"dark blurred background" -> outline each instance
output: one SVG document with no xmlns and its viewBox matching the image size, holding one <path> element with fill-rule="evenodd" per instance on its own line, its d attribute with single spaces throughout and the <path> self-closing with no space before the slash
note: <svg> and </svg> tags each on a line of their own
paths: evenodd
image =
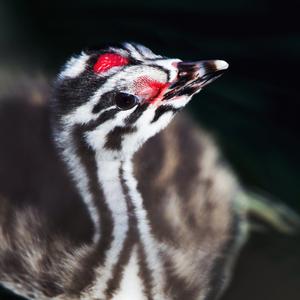
<svg viewBox="0 0 300 300">
<path fill-rule="evenodd" d="M 230 70 L 222 78 L 195 97 L 189 108 L 196 119 L 216 136 L 226 156 L 244 184 L 248 187 L 271 195 L 300 212 L 300 142 L 299 107 L 300 35 L 298 2 L 289 1 L 260 0 L 194 1 L 157 0 L 147 1 L 128 0 L 108 1 L 85 0 L 75 1 L 0 1 L 0 76 L 10 73 L 44 73 L 51 77 L 55 75 L 68 56 L 86 47 L 129 40 L 144 44 L 160 54 L 190 60 L 223 58 L 230 63 Z M 300 300 L 300 237 L 287 237 L 271 232 L 266 234 L 254 234 L 240 257 L 232 283 L 223 299 L 230 300 L 268 300 Z M 3 290 L 0 299 L 18 299 Z"/>
</svg>

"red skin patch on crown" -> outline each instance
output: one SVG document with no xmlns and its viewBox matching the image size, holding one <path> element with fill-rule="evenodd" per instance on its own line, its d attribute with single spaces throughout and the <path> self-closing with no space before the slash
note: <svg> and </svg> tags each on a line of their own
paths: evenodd
<svg viewBox="0 0 300 300">
<path fill-rule="evenodd" d="M 122 66 L 127 65 L 128 63 L 128 58 L 127 58 L 115 53 L 104 53 L 98 57 L 98 59 L 94 66 L 94 72 L 99 74 L 107 71 L 113 67 Z"/>
<path fill-rule="evenodd" d="M 156 103 L 159 100 L 161 100 L 162 96 L 170 84 L 168 83 L 160 82 L 146 76 L 141 76 L 134 82 L 134 86 L 135 94 L 140 97 L 144 99 L 148 102 L 152 104 Z"/>
</svg>

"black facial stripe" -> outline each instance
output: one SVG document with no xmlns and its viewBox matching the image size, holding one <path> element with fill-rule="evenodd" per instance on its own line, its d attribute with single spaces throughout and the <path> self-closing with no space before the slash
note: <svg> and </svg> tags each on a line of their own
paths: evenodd
<svg viewBox="0 0 300 300">
<path fill-rule="evenodd" d="M 138 54 L 142 56 L 142 58 L 147 59 L 145 56 L 140 50 L 136 43 L 130 43 L 134 48 Z"/>
<path fill-rule="evenodd" d="M 150 104 L 144 103 L 136 108 L 125 120 L 125 127 L 120 127 L 118 126 L 111 131 L 107 136 L 107 140 L 105 146 L 106 148 L 110 149 L 119 150 L 118 146 L 121 147 L 121 141 L 124 135 L 136 131 L 136 127 L 132 126 L 140 117 Z M 85 131 L 92 131 L 96 129 L 100 125 L 109 120 L 114 118 L 117 113 L 120 112 L 120 108 L 112 108 L 102 113 L 97 119 L 92 121 L 85 125 L 81 125 L 81 128 Z"/>
<path fill-rule="evenodd" d="M 152 58 L 147 58 L 147 60 L 152 61 L 156 62 L 155 61 L 165 60 L 169 58 L 163 56 L 162 57 Z"/>
<path fill-rule="evenodd" d="M 162 105 L 164 106 L 160 106 L 156 111 L 153 119 L 151 122 L 152 123 L 156 122 L 162 115 L 170 111 L 171 111 L 175 114 L 179 109 L 180 108 L 176 108 L 170 105 Z"/>
<path fill-rule="evenodd" d="M 133 51 L 129 49 L 124 46 L 123 45 L 122 49 L 126 50 L 128 54 L 129 54 L 132 61 L 136 64 L 142 63 L 142 61 L 138 60 L 137 60 L 131 56 L 135 55 L 134 54 L 134 51 L 139 54 L 142 58 L 144 60 L 148 60 L 148 59 L 145 55 L 139 48 L 137 43 L 131 42 L 128 44 L 131 45 L 134 49 Z"/>
<path fill-rule="evenodd" d="M 92 131 L 95 129 L 100 125 L 109 120 L 114 118 L 115 116 L 120 110 L 119 108 L 113 108 L 104 112 L 95 120 L 91 121 L 87 124 L 82 126 L 85 130 L 86 131 Z"/>
<path fill-rule="evenodd" d="M 130 50 L 126 47 L 124 43 L 119 43 L 121 44 L 116 45 L 114 48 L 122 50 L 127 52 L 127 53 L 130 57 L 131 53 Z"/>
<path fill-rule="evenodd" d="M 120 150 L 121 148 L 122 138 L 127 134 L 137 131 L 137 127 L 127 126 L 124 127 L 118 126 L 108 133 L 107 138 L 105 145 L 106 150 L 107 149 L 114 150 Z"/>
<path fill-rule="evenodd" d="M 149 105 L 148 103 L 144 103 L 144 104 L 137 106 L 137 108 L 125 119 L 125 123 L 127 126 L 130 125 L 134 124 L 140 117 L 147 108 Z"/>
<path fill-rule="evenodd" d="M 103 77 L 99 77 L 95 75 L 92 69 L 93 64 L 95 63 L 97 58 L 96 56 L 92 56 L 87 60 L 85 69 L 78 77 L 72 78 L 67 77 L 61 80 L 60 79 L 56 81 L 54 89 L 55 92 L 53 96 L 54 100 L 53 104 L 60 115 L 68 114 L 77 107 L 88 101 L 92 96 L 99 88 L 102 85 L 106 82 L 107 78 Z"/>
<path fill-rule="evenodd" d="M 113 92 L 108 92 L 104 94 L 103 94 L 100 98 L 98 102 L 93 108 L 92 113 L 96 114 L 100 112 L 104 109 L 115 105 L 114 100 L 112 96 Z"/>
<path fill-rule="evenodd" d="M 54 104 L 58 110 L 60 115 L 68 114 L 69 113 L 89 100 L 99 88 L 106 80 L 105 78 L 92 78 L 87 81 L 84 77 L 84 73 L 80 77 L 71 79 L 64 79 L 63 82 L 58 85 L 55 89 L 54 99 L 57 101 Z"/>
</svg>

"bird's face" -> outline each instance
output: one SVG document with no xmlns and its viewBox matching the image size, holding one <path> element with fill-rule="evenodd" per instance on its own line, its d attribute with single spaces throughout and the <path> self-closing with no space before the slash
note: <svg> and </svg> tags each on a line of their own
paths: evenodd
<svg viewBox="0 0 300 300">
<path fill-rule="evenodd" d="M 56 112 L 60 118 L 60 122 L 66 127 L 80 126 L 85 129 L 85 138 L 89 145 L 97 151 L 102 149 L 102 154 L 106 152 L 109 157 L 116 157 L 132 155 L 134 151 L 150 137 L 165 127 L 170 121 L 178 110 L 184 107 L 195 93 L 199 92 L 201 88 L 218 77 L 228 66 L 226 62 L 218 60 L 191 62 L 183 62 L 178 59 L 171 59 L 154 54 L 150 49 L 140 45 L 125 43 L 122 47 L 90 52 L 83 52 L 78 56 L 73 58 L 68 62 L 59 76 L 56 84 L 55 95 Z"/>
</svg>

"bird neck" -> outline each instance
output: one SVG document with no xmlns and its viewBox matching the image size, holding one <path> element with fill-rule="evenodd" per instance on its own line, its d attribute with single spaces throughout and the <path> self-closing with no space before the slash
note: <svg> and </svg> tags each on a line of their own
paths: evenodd
<svg viewBox="0 0 300 300">
<path fill-rule="evenodd" d="M 154 295 L 154 299 L 161 299 L 161 295 L 165 281 L 162 264 L 160 258 L 157 242 L 153 235 L 144 204 L 142 196 L 139 191 L 137 185 L 138 183 L 134 175 L 134 167 L 132 157 L 127 157 L 122 160 L 102 160 L 103 149 L 96 154 L 97 174 L 99 185 L 101 186 L 106 204 L 111 214 L 113 229 L 111 233 L 112 239 L 110 244 L 106 252 L 107 259 L 103 265 L 99 265 L 97 269 L 98 273 L 97 279 L 93 289 L 89 292 L 91 297 L 102 295 L 104 296 L 104 292 L 108 285 L 109 279 L 113 277 L 113 271 L 120 261 L 120 257 L 125 256 L 131 257 L 135 255 L 135 246 L 139 245 L 143 251 L 144 263 L 150 274 L 156 274 L 152 279 L 153 290 L 150 292 Z M 104 268 L 107 272 L 102 272 Z"/>
<path fill-rule="evenodd" d="M 106 149 L 99 149 L 95 151 L 88 145 L 80 128 L 61 131 L 57 140 L 62 150 L 62 156 L 67 165 L 81 196 L 84 203 L 87 208 L 94 225 L 94 235 L 93 240 L 97 250 L 102 252 L 98 267 L 96 269 L 96 282 L 93 287 L 89 292 L 90 296 L 96 295 L 97 297 L 104 298 L 110 280 L 113 276 L 115 268 L 126 251 L 132 253 L 136 244 L 141 245 L 144 252 L 145 263 L 152 274 L 156 274 L 153 285 L 154 289 L 153 293 L 158 295 L 162 289 L 163 273 L 160 261 L 157 244 L 154 236 L 152 236 L 150 224 L 144 205 L 142 197 L 137 188 L 137 182 L 134 176 L 134 170 L 132 156 L 133 154 L 122 159 L 108 159 L 104 160 L 103 157 L 108 157 L 105 153 Z"/>
<path fill-rule="evenodd" d="M 118 227 L 122 228 L 118 234 L 124 235 L 127 227 L 127 217 L 128 213 L 122 183 L 121 173 L 123 173 L 122 169 L 124 164 L 128 165 L 132 163 L 132 155 L 124 157 L 111 157 L 108 150 L 103 149 L 94 150 L 87 144 L 84 132 L 80 126 L 72 128 L 66 128 L 55 132 L 55 140 L 59 147 L 62 158 L 65 163 L 89 214 L 94 226 L 94 232 L 93 241 L 96 243 L 100 241 L 101 237 L 109 233 L 111 234 L 109 227 L 114 230 Z"/>
</svg>

